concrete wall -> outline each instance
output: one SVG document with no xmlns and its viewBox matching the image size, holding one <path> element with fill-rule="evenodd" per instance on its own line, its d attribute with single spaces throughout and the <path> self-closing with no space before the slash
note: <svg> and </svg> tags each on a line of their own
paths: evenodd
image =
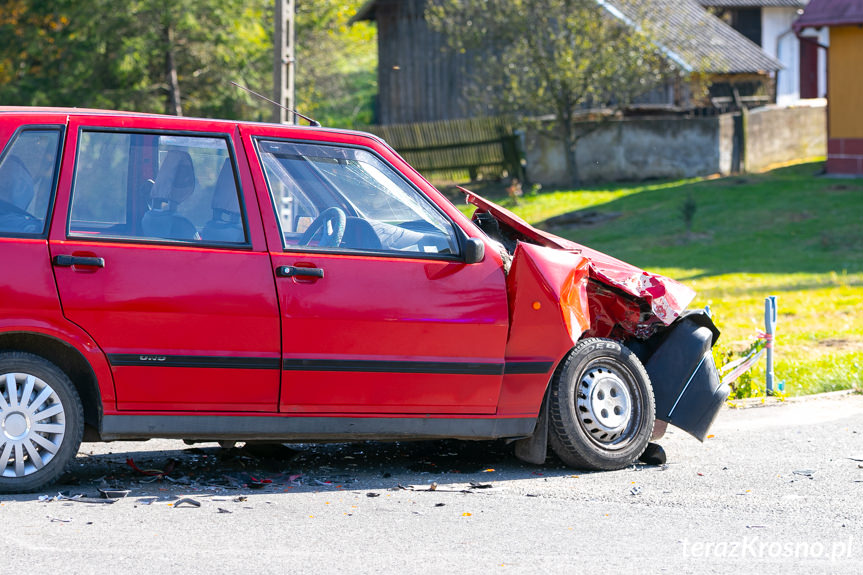
<svg viewBox="0 0 863 575">
<path fill-rule="evenodd" d="M 740 170 L 759 171 L 771 165 L 826 154 L 826 115 L 823 101 L 812 101 L 812 106 L 787 108 L 773 106 L 750 111 L 745 122 L 741 122 L 738 114 L 695 118 L 673 117 L 611 120 L 599 123 L 581 123 L 580 128 L 585 135 L 578 141 L 576 157 L 581 181 L 642 180 L 656 178 L 681 178 L 717 174 L 727 175 Z M 527 130 L 525 143 L 528 181 L 545 185 L 563 186 L 568 184 L 563 143 L 553 136 L 553 122 L 549 121 L 540 127 Z"/>
<path fill-rule="evenodd" d="M 730 172 L 732 152 L 729 126 L 733 119 L 729 116 L 702 118 L 660 118 L 612 120 L 599 124 L 581 124 L 582 130 L 588 133 L 578 141 L 576 157 L 579 174 L 582 181 L 637 180 L 656 178 L 678 178 Z M 547 185 L 566 185 L 568 181 L 563 143 L 549 134 L 552 124 L 546 124 L 542 128 L 528 130 L 526 136 L 527 177 L 530 181 Z M 720 145 L 720 134 L 730 141 Z"/>
<path fill-rule="evenodd" d="M 763 171 L 773 165 L 800 159 L 826 155 L 827 150 L 826 127 L 827 123 L 826 108 L 823 102 L 814 103 L 810 106 L 785 108 L 773 106 L 756 109 L 748 112 L 745 122 L 745 169 L 749 172 Z"/>
</svg>

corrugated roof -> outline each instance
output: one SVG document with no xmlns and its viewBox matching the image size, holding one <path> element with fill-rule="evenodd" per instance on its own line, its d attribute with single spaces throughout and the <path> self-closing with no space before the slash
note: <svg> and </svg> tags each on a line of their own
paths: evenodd
<svg viewBox="0 0 863 575">
<path fill-rule="evenodd" d="M 793 27 L 797 32 L 807 27 L 814 27 L 852 25 L 863 24 L 863 0 L 813 0 L 807 6 L 799 19 L 793 23 Z"/>
<path fill-rule="evenodd" d="M 705 7 L 736 8 L 776 7 L 803 8 L 808 2 L 808 0 L 698 0 L 699 4 Z"/>
<path fill-rule="evenodd" d="M 721 20 L 710 14 L 694 0 L 651 0 L 644 2 L 633 0 L 594 0 L 610 13 L 631 25 L 636 26 L 644 19 L 648 20 L 652 32 L 666 55 L 687 71 L 735 74 L 772 72 L 783 68 L 782 64 L 765 53 L 761 48 Z M 396 0 L 367 0 L 354 16 L 351 21 L 373 20 L 379 4 Z"/>
<path fill-rule="evenodd" d="M 737 74 L 773 72 L 783 68 L 781 63 L 767 54 L 757 45 L 718 18 L 710 14 L 694 0 L 652 0 L 648 3 L 634 0 L 596 0 L 609 12 L 631 25 L 638 26 L 638 22 L 644 21 L 659 45 L 668 56 L 686 70 L 718 74 Z"/>
</svg>

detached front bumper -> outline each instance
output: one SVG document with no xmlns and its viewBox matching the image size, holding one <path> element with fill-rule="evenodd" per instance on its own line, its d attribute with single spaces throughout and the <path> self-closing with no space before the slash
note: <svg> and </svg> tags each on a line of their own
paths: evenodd
<svg viewBox="0 0 863 575">
<path fill-rule="evenodd" d="M 653 343 L 656 347 L 647 360 L 645 366 L 653 387 L 656 405 L 656 418 L 686 431 L 701 441 L 705 439 L 715 418 L 730 392 L 730 387 L 722 384 L 711 351 L 719 332 L 708 315 L 702 311 L 684 315 L 656 337 L 658 341 Z"/>
</svg>

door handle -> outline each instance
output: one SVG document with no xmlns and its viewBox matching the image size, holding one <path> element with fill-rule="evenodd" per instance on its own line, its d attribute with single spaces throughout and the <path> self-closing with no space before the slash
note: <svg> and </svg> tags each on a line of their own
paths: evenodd
<svg viewBox="0 0 863 575">
<path fill-rule="evenodd" d="M 52 261 L 54 265 L 60 267 L 83 266 L 88 266 L 102 268 L 106 267 L 104 258 L 99 257 L 64 255 L 55 255 Z"/>
<path fill-rule="evenodd" d="M 291 266 L 279 266 L 276 271 L 277 277 L 305 277 L 324 278 L 324 270 L 320 268 L 314 268 Z"/>
</svg>

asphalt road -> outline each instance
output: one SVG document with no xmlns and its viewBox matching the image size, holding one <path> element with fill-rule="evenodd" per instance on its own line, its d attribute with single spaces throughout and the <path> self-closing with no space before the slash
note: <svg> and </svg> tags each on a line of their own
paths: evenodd
<svg viewBox="0 0 863 575">
<path fill-rule="evenodd" d="M 59 486 L 40 494 L 0 496 L 0 528 L 3 546 L 1 573 L 422 573 L 777 573 L 863 573 L 863 395 L 830 395 L 773 406 L 723 411 L 704 445 L 673 429 L 661 442 L 669 455 L 665 467 L 638 465 L 618 472 L 580 473 L 551 462 L 541 467 L 520 464 L 500 443 L 427 442 L 423 443 L 306 445 L 266 455 L 246 448 L 226 450 L 209 443 L 191 447 L 175 441 L 84 445 L 73 470 Z M 131 490 L 127 497 L 111 504 L 61 500 L 57 492 L 99 497 L 98 488 L 106 484 Z M 140 475 L 125 462 L 129 457 L 141 469 L 168 470 L 167 477 Z"/>
</svg>

